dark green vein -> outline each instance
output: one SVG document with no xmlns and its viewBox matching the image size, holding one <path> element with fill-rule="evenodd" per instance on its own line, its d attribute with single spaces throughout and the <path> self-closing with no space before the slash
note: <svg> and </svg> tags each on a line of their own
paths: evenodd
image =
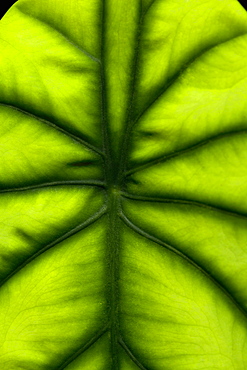
<svg viewBox="0 0 247 370">
<path fill-rule="evenodd" d="M 225 213 L 231 216 L 237 217 L 245 219 L 247 218 L 247 215 L 243 213 L 235 211 L 232 211 L 225 208 L 213 205 L 209 205 L 209 204 L 198 201 L 182 199 L 178 199 L 166 198 L 156 197 L 140 196 L 132 194 L 125 192 L 121 192 L 121 195 L 126 198 L 138 201 L 151 202 L 164 203 L 177 204 L 194 206 L 203 208 L 208 210 Z"/>
<path fill-rule="evenodd" d="M 145 17 L 149 11 L 150 9 L 154 4 L 157 0 L 155 0 L 151 1 L 151 2 L 145 10 L 144 14 L 143 12 L 143 17 Z"/>
<path fill-rule="evenodd" d="M 77 49 L 83 54 L 85 55 L 93 61 L 99 63 L 100 65 L 101 61 L 100 60 L 84 49 L 83 49 L 77 44 L 76 44 L 66 36 L 65 35 L 63 32 L 54 27 L 55 26 L 51 24 L 46 21 L 42 20 L 38 18 L 33 15 L 26 12 L 22 9 L 19 7 L 18 6 L 19 11 L 23 14 L 43 24 L 47 27 L 51 28 L 52 30 L 56 32 L 68 43 L 72 46 Z"/>
<path fill-rule="evenodd" d="M 236 39 L 241 36 L 246 34 L 247 33 L 243 33 L 239 35 L 230 39 L 226 40 L 214 45 L 206 47 L 206 48 L 201 51 L 196 55 L 184 64 L 184 66 L 173 76 L 167 81 L 164 81 L 164 82 L 163 86 L 159 89 L 158 89 L 156 94 L 155 96 L 146 107 L 137 117 L 133 123 L 133 126 L 136 125 L 141 118 L 155 103 L 157 101 L 162 97 L 175 82 L 180 78 L 181 74 L 183 74 L 190 68 L 192 64 L 200 58 L 209 51 L 216 47 L 217 47 L 235 39 Z"/>
<path fill-rule="evenodd" d="M 64 369 L 77 358 L 81 355 L 92 346 L 109 330 L 108 326 L 107 326 L 102 329 L 83 346 L 67 359 L 62 365 L 57 368 L 57 370 L 62 370 Z"/>
<path fill-rule="evenodd" d="M 143 366 L 135 356 L 131 349 L 128 347 L 122 338 L 120 338 L 119 343 L 125 351 L 129 357 L 133 362 L 134 363 L 142 370 L 149 370 L 149 369 Z"/>
<path fill-rule="evenodd" d="M 124 176 L 126 169 L 127 165 L 128 153 L 130 144 L 130 140 L 133 124 L 133 120 L 135 104 L 134 105 L 135 100 L 136 86 L 138 65 L 139 61 L 140 45 L 142 33 L 142 27 L 144 19 L 144 15 L 141 15 L 142 11 L 142 2 L 140 2 L 140 18 L 136 35 L 136 43 L 135 54 L 133 60 L 133 69 L 131 81 L 132 81 L 132 90 L 130 94 L 130 97 L 128 105 L 126 124 L 125 130 L 122 141 L 121 146 L 119 164 L 118 183 L 122 186 L 125 178 Z"/>
<path fill-rule="evenodd" d="M 234 135 L 243 134 L 247 133 L 247 129 L 239 129 L 241 130 L 237 130 L 225 133 L 221 133 L 214 136 L 210 137 L 191 146 L 174 152 L 166 155 L 163 154 L 156 158 L 142 164 L 127 171 L 126 172 L 126 176 L 129 176 L 135 173 L 143 170 L 150 167 L 158 164 L 163 163 L 179 156 L 185 155 L 204 146 L 209 144 L 209 145 L 215 141 L 234 136 Z"/>
<path fill-rule="evenodd" d="M 123 222 L 131 229 L 138 234 L 151 241 L 158 245 L 159 245 L 177 255 L 197 269 L 216 285 L 232 302 L 244 315 L 247 319 L 247 313 L 243 307 L 241 305 L 235 298 L 230 291 L 227 290 L 222 284 L 222 283 L 215 278 L 204 268 L 203 268 L 199 265 L 191 258 L 186 255 L 179 250 L 165 242 L 148 233 L 130 221 L 124 214 L 125 213 L 121 213 L 120 217 Z"/>
<path fill-rule="evenodd" d="M 118 340 L 120 331 L 119 326 L 119 260 L 120 238 L 120 221 L 118 216 L 119 212 L 119 197 L 118 192 L 113 189 L 109 196 L 108 202 L 109 200 L 108 225 L 107 241 L 108 251 L 108 278 L 107 276 L 108 284 L 108 296 L 107 298 L 109 310 L 109 317 L 110 327 L 111 343 L 112 363 L 111 370 L 120 370 L 118 347 Z"/>
<path fill-rule="evenodd" d="M 11 278 L 15 275 L 26 266 L 33 261 L 38 257 L 48 250 L 72 236 L 91 225 L 101 218 L 106 212 L 107 208 L 105 204 L 100 210 L 90 217 L 85 221 L 64 234 L 52 242 L 42 248 L 28 258 L 22 263 L 18 266 L 0 282 L 0 288 Z"/>
<path fill-rule="evenodd" d="M 102 5 L 101 33 L 102 37 L 101 44 L 101 58 L 102 62 L 101 77 L 102 110 L 102 121 L 103 143 L 103 147 L 105 155 L 105 163 L 104 167 L 105 173 L 105 180 L 108 186 L 108 211 L 107 254 L 108 265 L 107 278 L 107 296 L 108 314 L 110 338 L 111 364 L 109 366 L 109 370 L 119 370 L 118 340 L 119 334 L 119 294 L 118 290 L 119 258 L 119 247 L 120 243 L 119 234 L 119 220 L 117 216 L 118 204 L 119 197 L 114 189 L 115 177 L 114 179 L 115 169 L 115 160 L 110 143 L 110 136 L 108 119 L 107 114 L 107 90 L 105 76 L 105 50 L 106 2 L 103 0 Z"/>
<path fill-rule="evenodd" d="M 105 188 L 105 186 L 104 182 L 99 181 L 95 180 L 77 180 L 73 181 L 60 181 L 44 183 L 39 184 L 35 185 L 31 185 L 23 187 L 15 188 L 10 188 L 0 189 L 0 193 L 17 192 L 39 189 L 50 187 L 61 186 L 95 186 L 103 188 Z"/>
<path fill-rule="evenodd" d="M 24 114 L 36 120 L 45 124 L 50 127 L 51 127 L 57 131 L 58 131 L 69 137 L 75 141 L 78 142 L 89 149 L 102 156 L 104 156 L 103 152 L 99 149 L 78 136 L 75 135 L 69 131 L 64 129 L 53 122 L 49 120 L 45 119 L 30 112 L 13 105 L 4 103 L 0 103 L 0 106 L 2 106 L 13 109 L 14 110 Z"/>
<path fill-rule="evenodd" d="M 110 140 L 110 136 L 108 124 L 107 109 L 107 94 L 105 74 L 105 59 L 104 55 L 105 51 L 104 48 L 105 22 L 105 1 L 103 0 L 102 3 L 102 12 L 101 16 L 102 16 L 101 22 L 102 26 L 101 33 L 102 37 L 101 44 L 101 53 L 102 67 L 100 71 L 101 75 L 100 74 L 101 80 L 101 105 L 102 125 L 103 147 L 104 156 L 105 160 L 105 164 L 104 168 L 106 181 L 109 185 L 113 183 L 112 175 L 113 165 L 111 155 Z"/>
</svg>

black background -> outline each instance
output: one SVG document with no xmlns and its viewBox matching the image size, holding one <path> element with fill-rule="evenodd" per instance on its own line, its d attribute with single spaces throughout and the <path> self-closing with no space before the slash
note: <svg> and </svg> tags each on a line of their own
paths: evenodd
<svg viewBox="0 0 247 370">
<path fill-rule="evenodd" d="M 4 4 L 5 0 L 3 0 L 3 3 L 1 3 L 0 16 L 1 19 L 3 16 L 7 11 L 16 1 L 9 1 L 5 2 L 7 3 L 6 5 Z M 246 2 L 244 6 L 244 1 L 246 0 L 238 0 L 247 11 L 247 7 Z M 40 1 L 38 0 L 32 0 L 35 1 Z M 73 1 L 75 0 L 71 0 L 69 1 Z M 200 1 L 202 0 L 197 0 Z M 66 0 L 68 1 L 70 0 Z M 84 0 L 86 1 L 88 0 Z"/>
</svg>

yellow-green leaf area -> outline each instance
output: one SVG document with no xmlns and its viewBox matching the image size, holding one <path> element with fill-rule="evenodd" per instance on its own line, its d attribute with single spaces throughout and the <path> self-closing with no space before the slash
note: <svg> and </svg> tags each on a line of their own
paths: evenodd
<svg viewBox="0 0 247 370">
<path fill-rule="evenodd" d="M 237 0 L 38 0 L 18 0 L 0 21 L 0 342 L 0 370 L 247 370 L 247 365 L 247 179 L 246 174 L 247 152 L 247 14 Z"/>
</svg>

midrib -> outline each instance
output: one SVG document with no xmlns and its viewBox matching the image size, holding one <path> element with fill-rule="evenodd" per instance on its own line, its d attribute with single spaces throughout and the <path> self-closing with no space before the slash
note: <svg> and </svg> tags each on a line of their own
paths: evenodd
<svg viewBox="0 0 247 370">
<path fill-rule="evenodd" d="M 104 161 L 104 165 L 105 179 L 107 191 L 108 208 L 107 256 L 107 281 L 108 285 L 107 290 L 108 318 L 109 324 L 111 359 L 111 364 L 108 370 L 120 370 L 120 364 L 119 351 L 121 339 L 119 314 L 120 310 L 120 291 L 119 287 L 120 271 L 120 257 L 121 237 L 120 233 L 122 224 L 121 218 L 119 217 L 121 213 L 120 204 L 121 191 L 125 190 L 125 176 L 127 161 L 127 153 L 129 149 L 129 141 L 133 123 L 134 97 L 137 65 L 141 26 L 142 20 L 140 7 L 140 23 L 136 35 L 136 42 L 137 46 L 135 54 L 133 58 L 133 77 L 132 86 L 130 91 L 128 108 L 126 112 L 126 122 L 118 148 L 114 148 L 114 138 L 110 131 L 107 102 L 108 96 L 105 68 L 105 52 L 104 48 L 105 40 L 105 13 L 106 0 L 102 0 L 102 25 L 101 64 L 101 100 L 102 126 Z"/>
<path fill-rule="evenodd" d="M 103 149 L 105 156 L 104 165 L 105 179 L 107 186 L 107 196 L 108 202 L 107 206 L 108 212 L 108 222 L 107 237 L 106 241 L 107 245 L 107 267 L 106 271 L 107 275 L 106 279 L 107 283 L 107 294 L 108 316 L 110 339 L 111 363 L 108 370 L 119 370 L 120 366 L 119 361 L 119 355 L 118 350 L 120 333 L 119 328 L 119 258 L 120 236 L 120 223 L 121 221 L 118 215 L 119 211 L 120 189 L 119 185 L 117 184 L 118 160 L 114 155 L 111 146 L 109 127 L 107 116 L 107 93 L 105 77 L 104 62 L 104 27 L 105 1 L 103 0 L 102 17 L 102 35 L 101 58 L 101 68 L 102 110 L 102 123 Z"/>
<path fill-rule="evenodd" d="M 111 342 L 110 346 L 111 350 L 112 360 L 112 370 L 118 370 L 119 368 L 118 344 L 119 340 L 119 262 L 120 230 L 120 219 L 118 215 L 119 211 L 119 191 L 113 187 L 109 189 L 108 207 L 109 211 L 108 216 L 108 237 L 107 237 L 109 269 L 109 286 L 108 290 L 109 318 L 110 338 Z"/>
</svg>

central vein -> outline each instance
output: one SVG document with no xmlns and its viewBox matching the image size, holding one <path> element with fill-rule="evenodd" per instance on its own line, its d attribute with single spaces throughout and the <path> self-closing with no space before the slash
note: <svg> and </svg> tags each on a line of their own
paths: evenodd
<svg viewBox="0 0 247 370">
<path fill-rule="evenodd" d="M 112 370 L 117 370 L 119 367 L 118 353 L 119 331 L 119 263 L 119 257 L 120 235 L 120 219 L 118 215 L 119 211 L 119 191 L 114 188 L 109 189 L 108 205 L 109 209 L 108 218 L 108 235 L 107 242 L 108 248 L 109 278 L 108 282 L 109 286 L 108 288 L 109 312 L 110 332 L 111 342 L 112 366 Z"/>
<path fill-rule="evenodd" d="M 120 237 L 120 226 L 119 209 L 120 191 L 117 179 L 118 167 L 117 158 L 115 158 L 110 143 L 110 136 L 107 115 L 107 107 L 106 88 L 104 64 L 104 40 L 102 40 L 102 59 L 101 74 L 102 96 L 102 113 L 103 143 L 105 156 L 104 161 L 105 180 L 107 185 L 108 213 L 107 253 L 107 283 L 107 296 L 108 314 L 110 337 L 110 348 L 112 361 L 109 370 L 120 370 L 118 349 L 120 333 L 119 326 L 119 259 Z M 104 8 L 102 14 L 102 35 L 104 35 Z"/>
<path fill-rule="evenodd" d="M 105 181 L 107 185 L 108 215 L 107 251 L 108 255 L 107 265 L 107 298 L 112 362 L 109 370 L 120 370 L 119 355 L 119 345 L 121 341 L 120 324 L 120 291 L 119 287 L 120 271 L 120 250 L 121 246 L 120 233 L 122 226 L 122 222 L 119 216 L 121 212 L 120 207 L 120 194 L 125 188 L 125 176 L 130 139 L 134 116 L 134 103 L 137 67 L 142 18 L 142 2 L 138 0 L 130 3 L 126 0 L 117 0 L 113 3 L 103 0 L 101 12 L 102 17 L 101 42 L 101 73 L 102 107 L 101 105 Z M 123 50 L 125 46 L 129 48 L 129 52 Z M 115 93 L 119 97 L 115 100 Z"/>
</svg>

